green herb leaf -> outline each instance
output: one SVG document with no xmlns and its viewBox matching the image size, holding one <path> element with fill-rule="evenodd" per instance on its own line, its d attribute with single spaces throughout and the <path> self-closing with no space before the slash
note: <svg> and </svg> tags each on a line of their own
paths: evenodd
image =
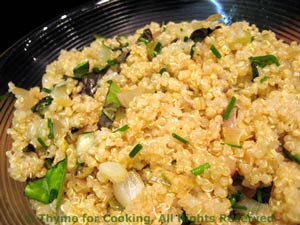
<svg viewBox="0 0 300 225">
<path fill-rule="evenodd" d="M 237 192 L 229 196 L 229 198 L 231 205 L 232 206 L 236 204 L 236 202 L 240 201 L 243 197 L 243 193 L 242 192 L 238 190 Z"/>
<path fill-rule="evenodd" d="M 113 133 L 119 132 L 123 132 L 129 129 L 130 128 L 127 124 L 113 131 Z"/>
<path fill-rule="evenodd" d="M 282 150 L 284 156 L 292 161 L 297 162 L 295 163 L 300 164 L 300 155 L 298 154 L 292 154 L 287 150 L 284 148 Z"/>
<path fill-rule="evenodd" d="M 114 60 L 108 60 L 107 63 L 109 66 L 113 66 L 117 64 L 116 63 Z"/>
<path fill-rule="evenodd" d="M 108 82 L 110 85 L 108 93 L 106 97 L 105 105 L 107 106 L 108 105 L 114 105 L 115 107 L 119 107 L 121 105 L 118 99 L 117 94 L 121 93 L 121 91 L 117 84 L 115 83 L 111 80 L 108 81 Z"/>
<path fill-rule="evenodd" d="M 261 83 L 265 82 L 268 78 L 269 77 L 265 76 L 260 79 L 260 83 Z"/>
<path fill-rule="evenodd" d="M 196 176 L 201 175 L 203 172 L 211 167 L 209 163 L 204 163 L 206 164 L 203 164 L 191 170 L 191 173 L 195 175 Z"/>
<path fill-rule="evenodd" d="M 268 65 L 275 64 L 277 66 L 281 65 L 280 64 L 277 59 L 274 55 L 263 55 L 265 56 L 261 56 L 251 57 L 249 58 L 252 71 L 252 81 L 259 75 L 257 67 L 259 67 L 263 68 Z"/>
<path fill-rule="evenodd" d="M 168 177 L 163 173 L 161 174 L 163 175 L 161 175 L 165 185 L 170 186 L 168 187 L 172 186 L 172 184 Z"/>
<path fill-rule="evenodd" d="M 51 139 L 55 138 L 54 137 L 54 133 L 53 124 L 51 118 L 48 118 L 47 123 L 49 130 L 48 138 Z"/>
<path fill-rule="evenodd" d="M 142 42 L 147 45 L 150 41 L 147 39 L 143 37 L 139 37 L 138 42 Z"/>
<path fill-rule="evenodd" d="M 232 205 L 233 210 L 234 209 L 237 209 L 245 211 L 247 210 L 247 207 L 246 206 L 238 205 L 234 204 L 236 205 Z"/>
<path fill-rule="evenodd" d="M 191 60 L 193 57 L 195 52 L 195 48 L 196 44 L 193 44 L 191 47 L 190 52 Z"/>
<path fill-rule="evenodd" d="M 175 133 L 172 133 L 172 137 L 176 139 L 185 144 L 189 144 L 189 141 L 183 138 Z"/>
<path fill-rule="evenodd" d="M 129 154 L 130 158 L 136 157 L 134 156 L 144 147 L 140 144 L 137 144 L 132 150 Z"/>
<path fill-rule="evenodd" d="M 159 72 L 161 76 L 164 72 L 167 72 L 167 69 L 166 68 L 162 68 Z"/>
<path fill-rule="evenodd" d="M 67 168 L 67 159 L 65 159 L 61 161 L 54 167 L 50 168 L 47 172 L 46 176 L 42 178 L 34 180 L 28 183 L 25 188 L 25 196 L 31 199 L 33 199 L 46 204 L 51 203 L 54 199 L 58 199 L 57 200 L 56 208 L 58 209 L 60 205 L 61 200 L 63 193 L 63 189 L 65 176 Z"/>
<path fill-rule="evenodd" d="M 154 57 L 156 57 L 161 51 L 162 50 L 162 46 L 161 42 L 157 42 L 154 49 Z"/>
<path fill-rule="evenodd" d="M 255 64 L 255 65 L 260 67 L 263 68 L 268 65 L 275 64 L 277 66 L 281 65 L 280 64 L 277 59 L 274 55 L 266 55 L 262 56 L 250 57 L 250 61 Z"/>
<path fill-rule="evenodd" d="M 215 46 L 213 45 L 211 45 L 210 49 L 215 56 L 216 56 L 219 60 L 222 56 Z"/>
<path fill-rule="evenodd" d="M 227 120 L 228 120 L 231 112 L 236 101 L 236 97 L 233 96 L 230 101 L 228 106 L 224 114 L 224 119 Z"/>
<path fill-rule="evenodd" d="M 239 148 L 240 149 L 243 147 L 241 145 L 237 145 L 228 143 L 221 143 L 222 145 L 226 145 L 225 144 L 229 146 L 235 148 Z"/>
<path fill-rule="evenodd" d="M 166 30 L 166 26 L 164 26 L 166 25 L 162 26 L 162 32 L 165 32 Z"/>
<path fill-rule="evenodd" d="M 47 150 L 48 148 L 48 147 L 40 136 L 39 138 L 38 136 L 37 140 L 44 150 Z"/>
<path fill-rule="evenodd" d="M 42 91 L 46 93 L 51 93 L 52 90 L 47 88 L 42 88 Z"/>
<path fill-rule="evenodd" d="M 32 112 L 37 113 L 42 117 L 43 117 L 46 110 L 51 103 L 52 103 L 53 99 L 53 98 L 49 96 L 45 96 L 47 97 L 42 98 L 38 103 L 31 108 Z"/>
<path fill-rule="evenodd" d="M 87 62 L 83 62 L 79 64 L 73 69 L 73 73 L 76 78 L 82 78 L 83 76 L 88 74 L 89 70 L 89 61 L 85 61 Z"/>
<path fill-rule="evenodd" d="M 187 42 L 189 39 L 188 35 L 187 37 L 186 35 L 183 40 L 185 41 L 183 42 Z"/>
<path fill-rule="evenodd" d="M 117 84 L 116 84 L 111 80 L 107 81 L 110 85 L 106 98 L 104 108 L 103 106 L 102 112 L 100 116 L 98 124 L 98 128 L 100 129 L 103 127 L 105 127 L 110 128 L 115 118 L 116 114 L 118 110 L 121 105 L 118 99 L 117 94 L 121 93 L 121 91 Z"/>
</svg>

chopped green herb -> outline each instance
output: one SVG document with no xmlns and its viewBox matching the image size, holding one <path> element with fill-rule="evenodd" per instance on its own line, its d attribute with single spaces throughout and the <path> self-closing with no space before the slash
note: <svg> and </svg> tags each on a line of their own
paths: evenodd
<svg viewBox="0 0 300 225">
<path fill-rule="evenodd" d="M 48 147 L 40 136 L 39 138 L 38 136 L 37 140 L 44 150 L 47 150 L 48 148 Z"/>
<path fill-rule="evenodd" d="M 221 143 L 222 145 L 226 145 L 225 144 L 231 147 L 236 148 L 240 148 L 241 150 L 242 146 L 233 144 L 225 143 Z"/>
<path fill-rule="evenodd" d="M 97 74 L 101 73 L 101 71 L 99 67 L 95 67 L 92 69 L 93 73 Z"/>
<path fill-rule="evenodd" d="M 187 42 L 189 39 L 188 35 L 187 37 L 186 35 L 183 40 L 185 41 L 183 42 Z"/>
<path fill-rule="evenodd" d="M 157 42 L 155 47 L 154 50 L 154 57 L 155 57 L 161 52 L 162 46 L 161 42 Z"/>
<path fill-rule="evenodd" d="M 170 180 L 168 178 L 163 172 L 162 175 L 161 175 L 165 185 L 170 186 L 168 187 L 172 186 L 172 184 Z"/>
<path fill-rule="evenodd" d="M 53 99 L 52 97 L 48 96 L 47 96 L 43 98 L 36 104 L 31 108 L 32 112 L 37 113 L 42 117 L 43 117 L 46 110 L 51 103 L 52 103 Z"/>
<path fill-rule="evenodd" d="M 263 68 L 268 65 L 275 64 L 277 66 L 281 65 L 280 64 L 277 59 L 274 55 L 266 55 L 262 56 L 250 57 L 250 61 L 254 63 L 255 65 L 260 67 Z"/>
<path fill-rule="evenodd" d="M 49 130 L 48 138 L 51 139 L 55 138 L 54 137 L 54 133 L 53 124 L 51 118 L 48 118 L 47 123 Z"/>
<path fill-rule="evenodd" d="M 255 36 L 251 36 L 251 42 L 253 42 L 255 40 Z"/>
<path fill-rule="evenodd" d="M 238 205 L 234 204 L 236 205 L 232 205 L 232 208 L 235 209 L 243 210 L 243 211 L 247 210 L 247 207 L 246 206 Z"/>
<path fill-rule="evenodd" d="M 265 76 L 260 79 L 260 83 L 261 83 L 265 82 L 268 78 L 269 77 Z"/>
<path fill-rule="evenodd" d="M 113 133 L 119 132 L 123 132 L 129 129 L 130 128 L 127 124 L 113 131 Z"/>
<path fill-rule="evenodd" d="M 183 138 L 175 133 L 172 133 L 172 137 L 180 141 L 185 144 L 189 144 L 189 141 Z"/>
<path fill-rule="evenodd" d="M 90 134 L 95 132 L 93 131 L 86 131 L 81 134 Z"/>
<path fill-rule="evenodd" d="M 162 32 L 165 32 L 167 28 L 166 28 L 165 24 L 163 27 L 162 25 Z"/>
<path fill-rule="evenodd" d="M 260 203 L 262 203 L 262 194 L 261 190 L 258 190 L 257 193 L 257 201 Z"/>
<path fill-rule="evenodd" d="M 230 101 L 228 106 L 224 114 L 224 119 L 227 120 L 228 120 L 231 112 L 236 101 L 236 97 L 234 96 L 233 96 Z"/>
<path fill-rule="evenodd" d="M 147 45 L 150 41 L 147 39 L 143 37 L 139 37 L 138 42 L 142 42 Z"/>
<path fill-rule="evenodd" d="M 190 53 L 191 58 L 193 58 L 195 52 L 195 48 L 196 44 L 194 44 L 191 46 Z"/>
<path fill-rule="evenodd" d="M 232 207 L 233 206 L 237 203 L 235 202 L 237 202 L 241 200 L 243 196 L 243 193 L 242 192 L 238 190 L 237 192 L 229 196 L 229 199 Z"/>
<path fill-rule="evenodd" d="M 132 150 L 129 154 L 130 158 L 136 157 L 134 156 L 144 147 L 140 144 L 137 144 Z"/>
<path fill-rule="evenodd" d="M 83 76 L 88 74 L 89 70 L 89 61 L 85 61 L 87 62 L 83 62 L 79 64 L 73 69 L 73 73 L 76 78 L 82 78 Z"/>
<path fill-rule="evenodd" d="M 274 55 L 263 55 L 265 56 L 261 56 L 251 57 L 249 58 L 252 71 L 252 81 L 259 75 L 257 67 L 259 67 L 263 68 L 268 65 L 275 64 L 277 66 L 281 65 L 280 64 L 277 59 Z"/>
<path fill-rule="evenodd" d="M 161 75 L 165 72 L 167 72 L 167 69 L 166 68 L 162 68 L 159 72 Z"/>
<path fill-rule="evenodd" d="M 55 199 L 57 199 L 56 208 L 58 210 L 60 205 L 63 194 L 63 189 L 66 171 L 67 169 L 67 159 L 65 159 L 61 161 L 54 167 L 50 168 L 47 172 L 45 177 L 31 181 L 26 185 L 25 190 L 25 196 L 31 199 L 33 199 L 46 204 L 50 203 Z"/>
<path fill-rule="evenodd" d="M 108 93 L 106 97 L 105 105 L 113 105 L 117 107 L 121 106 L 120 105 L 120 103 L 118 99 L 117 94 L 121 92 L 121 91 L 117 84 L 111 80 L 108 81 L 108 82 L 110 85 Z"/>
<path fill-rule="evenodd" d="M 284 147 L 282 151 L 284 156 L 292 161 L 296 162 L 296 163 L 300 164 L 300 155 L 298 154 L 291 154 L 288 150 L 287 151 Z"/>
<path fill-rule="evenodd" d="M 109 66 L 113 66 L 117 64 L 116 63 L 114 60 L 108 60 L 107 63 Z"/>
<path fill-rule="evenodd" d="M 180 31 L 183 32 L 183 28 L 180 28 Z"/>
<path fill-rule="evenodd" d="M 196 176 L 201 175 L 203 172 L 211 167 L 209 163 L 204 163 L 206 164 L 203 164 L 191 170 L 191 173 Z"/>
<path fill-rule="evenodd" d="M 52 90 L 47 88 L 42 88 L 42 91 L 46 93 L 51 93 Z"/>
<path fill-rule="evenodd" d="M 215 56 L 216 56 L 219 60 L 222 56 L 215 46 L 213 45 L 211 45 L 210 49 Z"/>
</svg>

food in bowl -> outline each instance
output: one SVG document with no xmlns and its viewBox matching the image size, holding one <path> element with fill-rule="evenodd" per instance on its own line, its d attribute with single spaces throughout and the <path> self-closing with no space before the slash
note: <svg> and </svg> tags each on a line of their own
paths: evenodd
<svg viewBox="0 0 300 225">
<path fill-rule="evenodd" d="M 62 51 L 57 60 L 48 65 L 42 80 L 42 88 L 36 87 L 26 90 L 9 83 L 10 90 L 16 97 L 13 125 L 8 131 L 14 141 L 7 155 L 9 162 L 9 174 L 13 179 L 27 183 L 24 192 L 41 221 L 47 224 L 272 224 L 300 224 L 300 218 L 300 119 L 300 46 L 295 41 L 289 44 L 277 39 L 273 32 L 265 30 L 259 31 L 257 27 L 244 21 L 226 25 L 218 23 L 219 15 L 212 15 L 207 20 L 164 24 L 152 23 L 138 30 L 132 35 L 125 35 L 108 38 L 95 35 L 95 41 L 82 50 Z"/>
</svg>

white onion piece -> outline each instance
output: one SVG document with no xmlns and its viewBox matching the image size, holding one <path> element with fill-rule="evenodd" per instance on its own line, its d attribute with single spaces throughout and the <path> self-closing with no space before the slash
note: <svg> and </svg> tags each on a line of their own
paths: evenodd
<svg viewBox="0 0 300 225">
<path fill-rule="evenodd" d="M 104 67 L 105 66 L 107 65 L 107 61 L 111 59 L 112 57 L 113 52 L 112 51 L 110 48 L 103 44 L 100 48 L 99 50 L 99 54 L 98 61 L 100 65 Z"/>
<path fill-rule="evenodd" d="M 146 90 L 140 86 L 134 89 L 117 94 L 117 97 L 123 107 L 127 108 L 129 107 L 129 103 L 135 98 L 133 97 L 139 96 L 146 92 Z"/>
<path fill-rule="evenodd" d="M 129 205 L 143 190 L 145 186 L 140 176 L 137 172 L 133 171 L 130 171 L 126 180 L 120 183 L 115 184 L 113 185 L 113 189 L 115 197 L 120 204 L 125 207 Z"/>
<path fill-rule="evenodd" d="M 105 163 L 101 163 L 98 168 L 101 175 L 102 175 L 108 179 L 115 184 L 118 183 L 122 182 L 126 179 L 128 175 L 127 171 L 123 166 L 118 163 L 114 162 L 103 162 Z"/>
<path fill-rule="evenodd" d="M 80 135 L 79 136 L 76 145 L 76 150 L 79 155 L 84 152 L 88 151 L 93 145 L 95 140 L 95 135 L 92 131 L 92 133 L 84 133 Z"/>
<path fill-rule="evenodd" d="M 236 127 L 237 113 L 237 107 L 233 107 L 233 108 L 229 116 L 228 120 L 224 120 L 224 127 L 232 128 Z"/>
</svg>

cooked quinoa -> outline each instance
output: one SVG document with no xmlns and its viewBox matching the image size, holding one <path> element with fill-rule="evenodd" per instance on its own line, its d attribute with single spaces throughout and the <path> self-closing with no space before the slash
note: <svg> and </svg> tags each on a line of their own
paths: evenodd
<svg viewBox="0 0 300 225">
<path fill-rule="evenodd" d="M 257 27 L 246 22 L 236 22 L 229 26 L 217 23 L 218 16 L 211 16 L 208 20 L 176 23 L 172 22 L 162 26 L 156 23 L 152 23 L 136 31 L 133 35 L 116 37 L 109 39 L 99 37 L 81 51 L 74 49 L 69 51 L 63 50 L 57 60 L 48 65 L 42 80 L 43 89 L 36 86 L 27 91 L 9 83 L 10 90 L 16 97 L 13 125 L 8 131 L 13 140 L 12 148 L 7 153 L 10 177 L 21 182 L 43 179 L 50 169 L 55 169 L 62 160 L 67 159 L 61 202 L 57 198 L 45 204 L 33 197 L 30 201 L 38 216 L 42 214 L 53 216 L 75 216 L 79 221 L 65 222 L 61 224 L 144 224 L 148 221 L 128 222 L 103 221 L 104 214 L 149 216 L 154 224 L 191 224 L 176 218 L 184 213 L 191 222 L 194 215 L 208 216 L 209 220 L 196 221 L 195 224 L 258 224 L 295 225 L 300 223 L 300 45 L 295 42 L 288 44 L 276 38 L 273 32 L 265 30 L 259 31 Z M 220 221 L 220 215 L 232 218 L 249 215 L 271 217 L 271 222 L 257 221 Z M 120 90 L 114 99 L 118 104 L 111 107 L 106 104 L 113 85 Z M 92 94 L 85 77 L 93 76 L 97 78 Z M 175 215 L 171 222 L 160 220 L 163 214 Z M 88 220 L 82 216 L 100 217 L 100 220 Z M 57 224 L 49 219 L 41 218 L 47 224 Z"/>
</svg>

